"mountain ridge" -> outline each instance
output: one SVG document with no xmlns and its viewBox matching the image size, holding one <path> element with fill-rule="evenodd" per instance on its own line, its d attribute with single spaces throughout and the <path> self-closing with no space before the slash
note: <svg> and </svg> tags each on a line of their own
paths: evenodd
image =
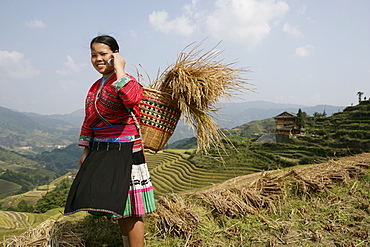
<svg viewBox="0 0 370 247">
<path fill-rule="evenodd" d="M 44 115 L 36 113 L 16 111 L 0 106 L 0 146 L 5 148 L 23 153 L 33 154 L 51 150 L 58 147 L 64 147 L 77 141 L 80 129 L 84 116 L 84 110 L 80 109 L 76 110 L 69 114 L 58 114 Z M 231 129 L 252 121 L 265 119 L 274 117 L 284 111 L 289 111 L 295 113 L 300 109 L 310 115 L 316 112 L 325 112 L 328 116 L 345 108 L 342 106 L 320 105 L 314 106 L 307 106 L 295 104 L 283 104 L 264 101 L 249 101 L 247 102 L 221 103 L 216 122 L 222 128 Z M 168 144 L 187 138 L 190 138 L 194 136 L 193 130 L 186 125 L 182 120 L 178 124 L 174 133 L 168 142 Z"/>
</svg>

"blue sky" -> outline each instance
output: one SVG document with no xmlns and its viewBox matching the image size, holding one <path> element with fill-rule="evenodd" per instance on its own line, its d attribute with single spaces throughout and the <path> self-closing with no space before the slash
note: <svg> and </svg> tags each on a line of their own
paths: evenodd
<svg viewBox="0 0 370 247">
<path fill-rule="evenodd" d="M 100 76 L 90 65 L 89 41 L 98 34 L 108 34 L 114 36 L 120 43 L 120 53 L 127 61 L 127 72 L 135 75 L 135 68 L 141 65 L 153 80 L 161 72 L 176 60 L 177 56 L 188 44 L 205 40 L 202 46 L 206 52 L 221 41 L 217 48 L 223 51 L 221 55 L 228 62 L 237 61 L 237 67 L 248 67 L 252 72 L 245 75 L 254 85 L 256 93 L 247 92 L 238 96 L 244 101 L 262 100 L 279 103 L 291 103 L 311 106 L 322 104 L 345 106 L 358 103 L 357 91 L 363 91 L 365 97 L 370 97 L 370 0 L 308 0 L 221 0 L 167 1 L 139 0 L 135 1 L 121 0 L 92 1 L 52 0 L 0 0 L 0 106 L 23 112 L 33 112 L 43 114 L 67 114 L 84 107 L 84 101 L 88 88 Z"/>
</svg>

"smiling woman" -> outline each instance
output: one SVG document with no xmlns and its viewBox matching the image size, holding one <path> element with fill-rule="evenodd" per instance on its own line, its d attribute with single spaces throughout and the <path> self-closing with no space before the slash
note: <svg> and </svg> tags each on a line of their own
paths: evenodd
<svg viewBox="0 0 370 247">
<path fill-rule="evenodd" d="M 87 211 L 93 215 L 104 216 L 113 219 L 118 219 L 125 246 L 144 246 L 144 225 L 142 216 L 155 211 L 153 188 L 145 159 L 143 146 L 136 119 L 140 118 L 140 113 L 138 104 L 142 98 L 143 89 L 135 78 L 125 72 L 126 61 L 119 55 L 119 47 L 115 39 L 110 36 L 98 36 L 92 40 L 90 44 L 92 66 L 103 76 L 90 87 L 86 100 L 85 118 L 81 130 L 79 145 L 85 147 L 79 162 L 80 169 L 70 189 L 65 209 L 65 214 L 71 214 L 81 211 Z"/>
</svg>

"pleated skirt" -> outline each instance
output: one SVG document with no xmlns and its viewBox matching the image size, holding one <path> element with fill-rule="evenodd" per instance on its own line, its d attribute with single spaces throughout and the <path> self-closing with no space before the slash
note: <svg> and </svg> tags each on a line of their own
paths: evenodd
<svg viewBox="0 0 370 247">
<path fill-rule="evenodd" d="M 154 192 L 144 154 L 143 150 L 133 152 L 133 142 L 127 143 L 99 143 L 93 147 L 90 153 L 81 166 L 73 182 L 68 195 L 64 213 L 66 215 L 72 214 L 81 211 L 87 211 L 92 214 L 116 219 L 134 216 L 143 216 L 151 213 L 156 210 L 154 198 Z"/>
</svg>

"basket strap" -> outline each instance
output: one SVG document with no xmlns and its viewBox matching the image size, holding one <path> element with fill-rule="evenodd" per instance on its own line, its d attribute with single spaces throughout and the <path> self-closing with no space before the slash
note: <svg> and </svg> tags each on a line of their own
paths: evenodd
<svg viewBox="0 0 370 247">
<path fill-rule="evenodd" d="M 136 127 L 139 133 L 140 138 L 142 143 L 143 148 L 144 146 L 144 141 L 142 137 L 141 131 L 140 124 L 134 113 L 131 109 L 127 108 L 126 108 L 129 112 L 134 121 Z"/>
<path fill-rule="evenodd" d="M 112 126 L 112 124 L 103 117 L 99 112 L 97 107 L 96 106 L 96 111 L 98 115 L 101 119 L 102 120 L 107 124 L 110 126 Z"/>
<path fill-rule="evenodd" d="M 94 106 L 95 110 L 97 113 L 100 119 L 104 121 L 107 125 L 112 126 L 112 124 L 103 117 L 100 113 L 97 106 L 97 102 L 100 97 L 101 91 L 103 87 L 103 84 L 108 80 L 105 80 L 104 83 L 101 83 L 98 90 L 97 94 L 94 101 Z"/>
</svg>

